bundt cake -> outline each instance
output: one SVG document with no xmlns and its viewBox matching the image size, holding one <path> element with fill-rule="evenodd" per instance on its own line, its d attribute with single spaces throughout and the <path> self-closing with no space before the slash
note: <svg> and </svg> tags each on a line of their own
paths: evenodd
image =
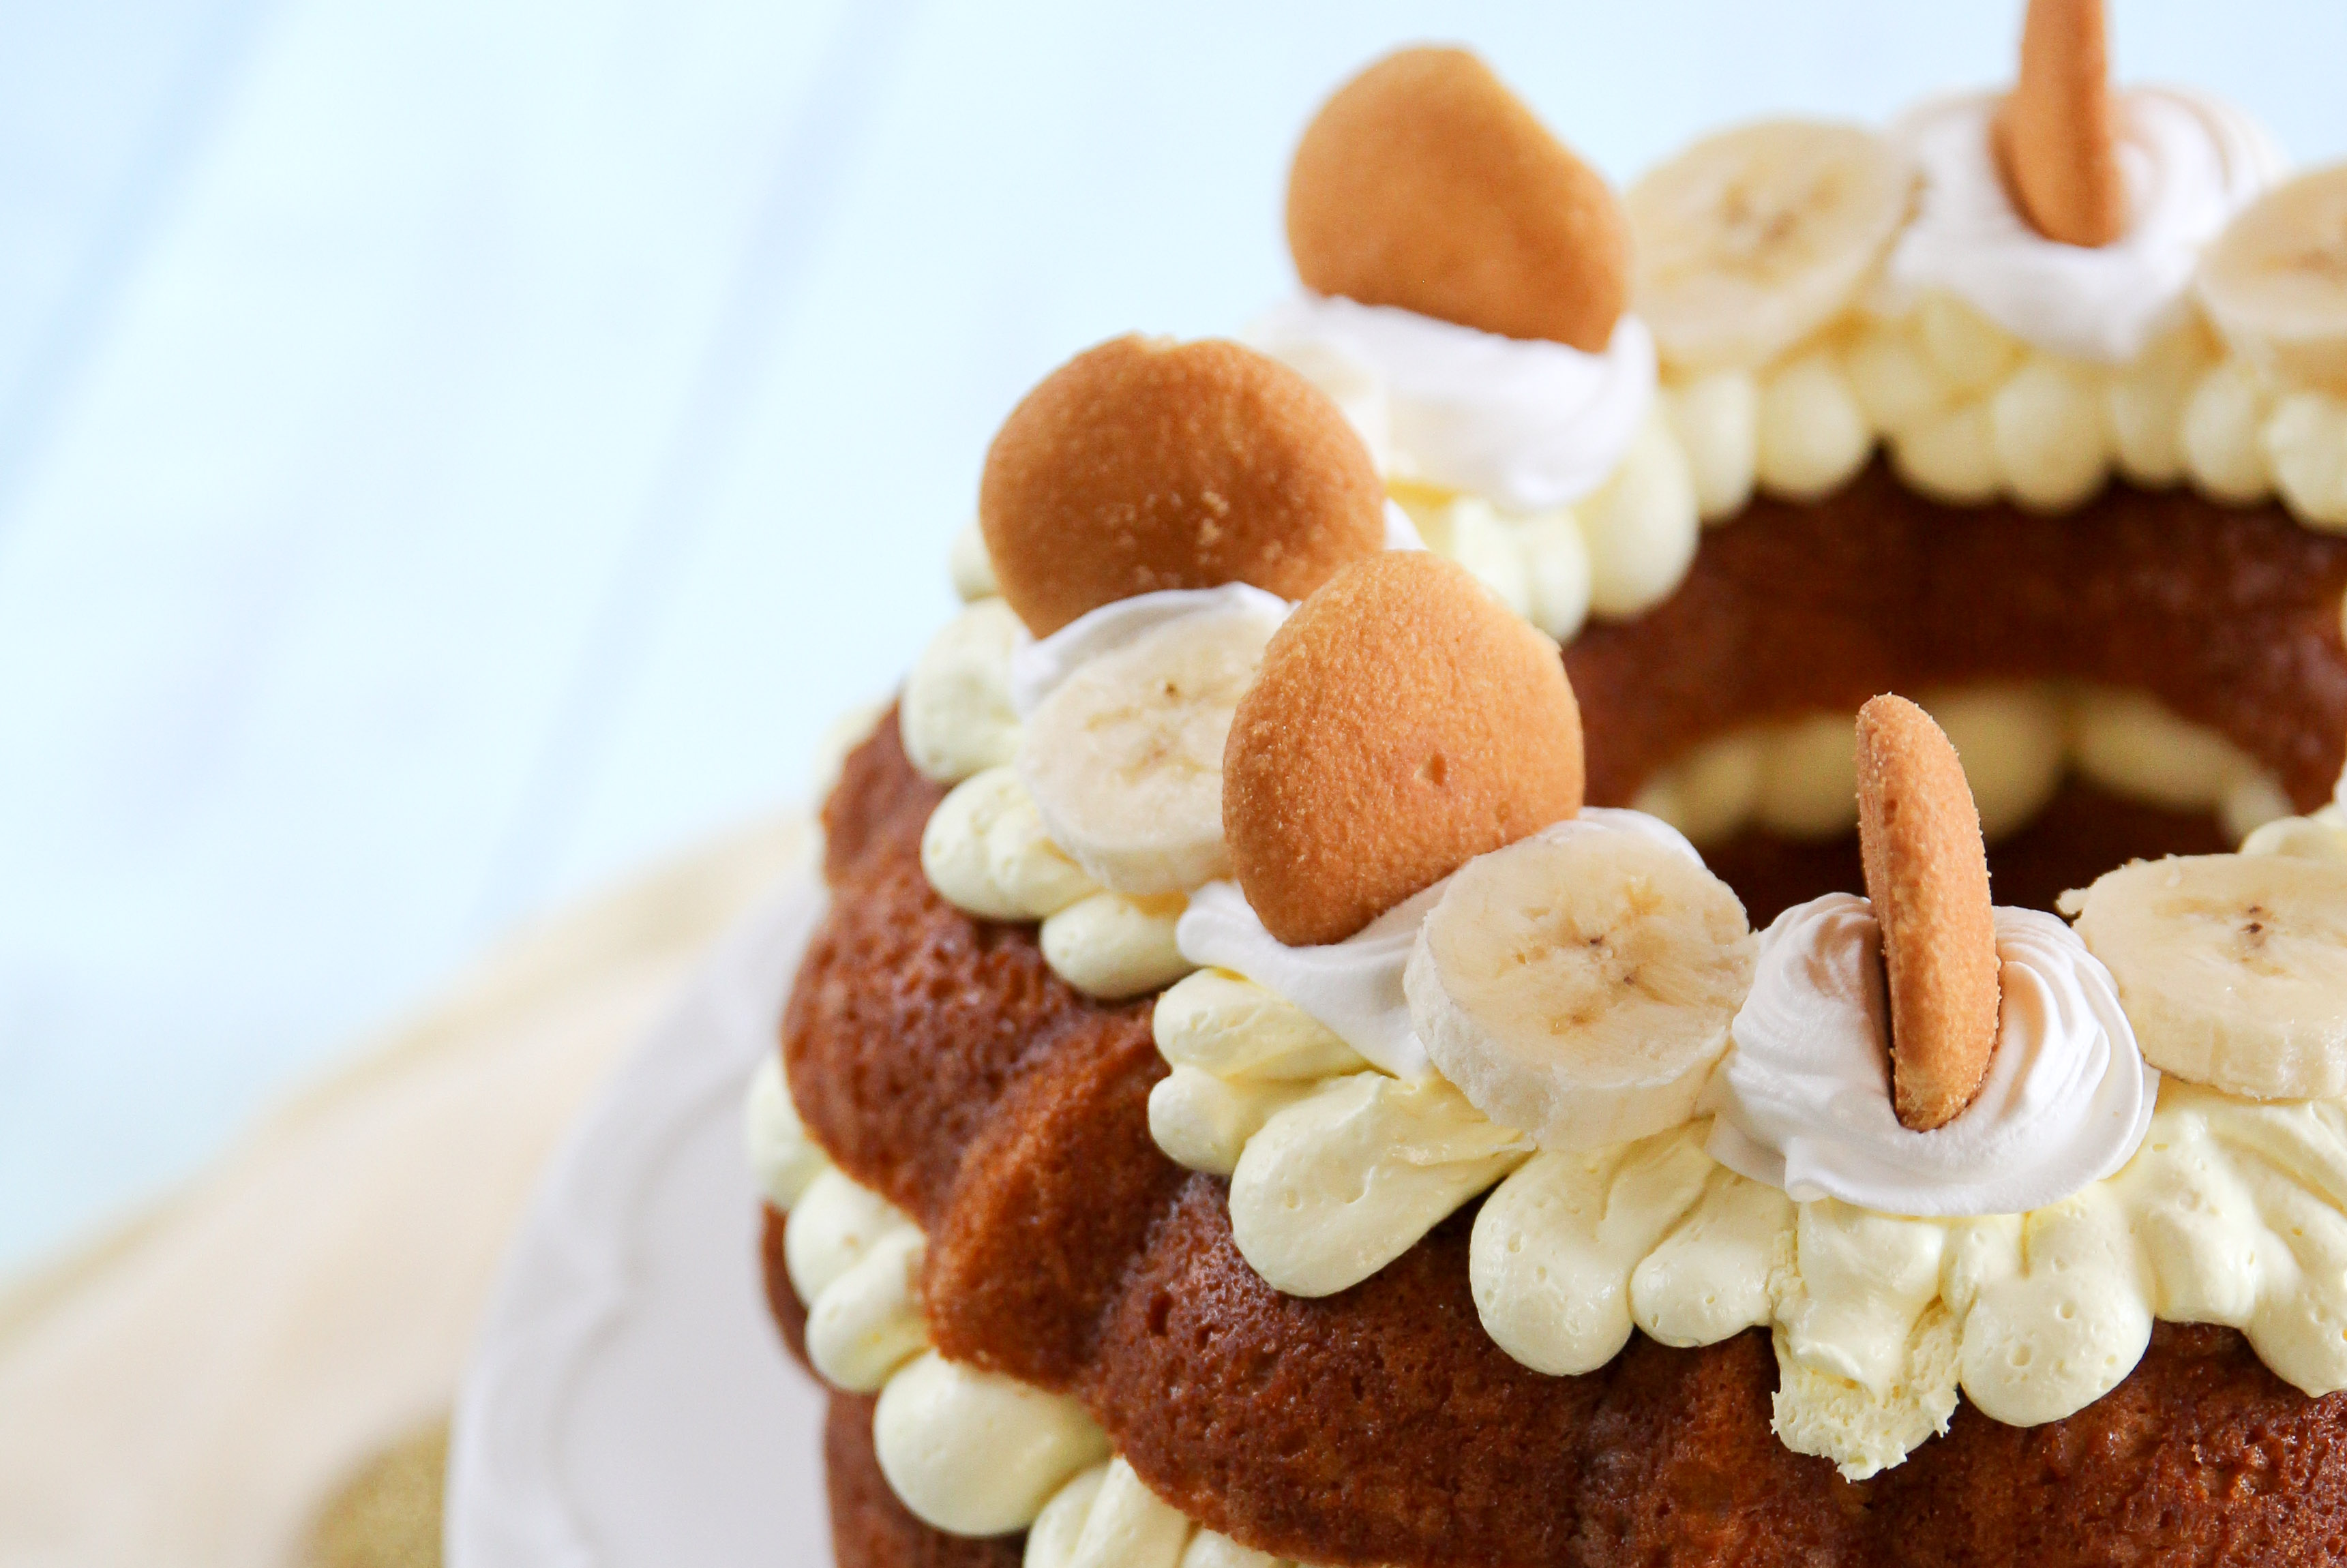
<svg viewBox="0 0 2347 1568">
<path fill-rule="evenodd" d="M 1411 47 L 1371 66 L 1320 109 L 1294 158 L 1286 230 L 1303 289 L 1235 343 L 1115 339 L 1054 371 L 1006 419 L 951 565 L 966 603 L 842 770 L 823 813 L 828 905 L 747 1108 L 772 1307 L 789 1348 L 834 1390 L 825 1447 L 838 1564 L 1328 1565 L 2347 1563 L 2347 166 L 2289 178 L 2253 123 L 2194 92 L 2111 88 L 2096 0 L 2031 0 L 2013 90 L 1924 105 L 1889 130 L 1785 120 L 1705 139 L 1617 197 L 1470 54 Z"/>
</svg>

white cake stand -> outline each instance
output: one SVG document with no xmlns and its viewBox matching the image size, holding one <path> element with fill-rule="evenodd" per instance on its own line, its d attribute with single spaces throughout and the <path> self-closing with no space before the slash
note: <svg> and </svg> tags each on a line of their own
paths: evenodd
<svg viewBox="0 0 2347 1568">
<path fill-rule="evenodd" d="M 743 1104 L 749 1075 L 763 1051 L 773 1049 L 784 996 L 824 902 L 817 879 L 805 873 L 726 938 L 704 969 L 602 1093 L 555 1162 L 513 1245 L 459 1394 L 448 1481 L 446 1542 L 453 1568 L 828 1568 L 831 1561 L 820 1465 L 823 1394 L 787 1357 L 766 1311 L 757 1257 L 755 1186 L 743 1148 Z"/>
</svg>

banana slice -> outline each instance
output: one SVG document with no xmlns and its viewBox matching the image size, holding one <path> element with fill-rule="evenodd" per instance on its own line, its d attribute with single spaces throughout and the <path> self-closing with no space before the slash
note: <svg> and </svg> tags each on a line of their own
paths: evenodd
<svg viewBox="0 0 2347 1568">
<path fill-rule="evenodd" d="M 2198 288 L 2210 316 L 2235 350 L 2272 375 L 2347 392 L 2347 163 L 2304 174 L 2271 190 L 2239 215 L 2202 256 Z"/>
<path fill-rule="evenodd" d="M 2267 822 L 2249 834 L 2240 845 L 2240 853 L 2247 856 L 2280 855 L 2347 864 L 2347 811 L 2333 804 L 2305 816 L 2291 815 Z"/>
<path fill-rule="evenodd" d="M 2090 951 L 2111 970 L 2145 1059 L 2163 1071 L 2237 1094 L 2261 1099 L 2334 1098 L 2347 1093 L 2347 864 L 2281 855 L 2219 855 L 2137 862 L 2106 875 L 2086 892 L 2067 894 L 2061 902 Z"/>
<path fill-rule="evenodd" d="M 1231 872 L 1223 836 L 1221 794 L 1224 748 L 1239 698 L 1253 680 L 1279 618 L 1264 608 L 1235 606 L 1181 616 L 1153 628 L 1122 649 L 1081 664 L 1035 709 L 1025 725 L 1016 764 L 1052 841 L 1096 881 L 1112 891 L 1143 896 L 1186 891 Z"/>
<path fill-rule="evenodd" d="M 1670 830 L 1575 819 L 1462 866 L 1425 922 L 1404 979 L 1414 1026 L 1435 1064 L 1488 1117 L 1527 1132 L 1545 1150 L 1592 1150 L 1662 1132 L 1688 1119 L 1710 1071 L 1728 1045 L 1730 1021 L 1750 986 L 1757 946 L 1737 896 Z"/>
<path fill-rule="evenodd" d="M 1634 237 L 1633 306 L 1651 328 L 1665 360 L 1680 369 L 1759 368 L 1832 320 L 1855 300 L 1908 215 L 1915 172 L 1908 158 L 1884 137 L 1856 126 L 1784 120 L 1744 126 L 1706 139 L 1645 176 L 1628 193 L 1625 204 Z"/>
</svg>

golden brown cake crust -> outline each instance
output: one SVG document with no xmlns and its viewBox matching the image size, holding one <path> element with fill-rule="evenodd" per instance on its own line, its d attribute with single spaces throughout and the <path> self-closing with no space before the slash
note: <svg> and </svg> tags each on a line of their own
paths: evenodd
<svg viewBox="0 0 2347 1568">
<path fill-rule="evenodd" d="M 1096 607 L 1141 593 L 1246 582 L 1292 600 L 1304 598 L 1343 565 L 1383 548 L 1385 493 L 1369 455 L 1335 403 L 1291 368 L 1227 340 L 1179 343 L 1129 335 L 1088 349 L 1046 377 L 1014 409 L 990 445 L 980 483 L 979 521 L 1005 600 L 1037 637 L 1049 635 Z"/>
<path fill-rule="evenodd" d="M 1755 721 L 1819 710 L 1850 712 L 1883 690 L 1922 694 L 1952 684 L 2062 676 L 2146 690 L 2183 717 L 2222 732 L 2274 774 L 2302 811 L 2329 798 L 2347 745 L 2347 651 L 2341 648 L 2341 595 L 2347 590 L 2347 540 L 2306 530 L 2277 505 L 2226 509 L 2183 490 L 2148 493 L 2116 484 L 2075 513 L 2052 520 L 2005 504 L 1952 509 L 1911 493 L 1879 459 L 1845 489 L 1813 504 L 1757 497 L 1733 524 L 1706 531 L 1694 567 L 1674 596 L 1633 623 L 1592 623 L 1564 652 L 1582 712 L 1592 804 L 1627 805 L 1645 779 L 1704 739 Z"/>
<path fill-rule="evenodd" d="M 1639 1337 L 1608 1367 L 1585 1378 L 1547 1378 L 1510 1360 L 1481 1333 L 1465 1281 L 1469 1215 L 1459 1216 L 1362 1287 L 1317 1303 L 1277 1296 L 1248 1268 L 1230 1240 L 1221 1183 L 1190 1176 L 1111 1313 L 1081 1391 L 1152 1487 L 1200 1520 L 1271 1550 L 1310 1551 L 1325 1563 L 1443 1565 L 1692 1563 L 2066 1568 L 2145 1563 L 2242 1565 L 2347 1560 L 2347 1395 L 2311 1401 L 2279 1382 L 2232 1329 L 2159 1325 L 2143 1361 L 2120 1389 L 2065 1422 L 2016 1430 L 1960 1408 L 1948 1435 L 1870 1483 L 1843 1482 L 1827 1460 L 1791 1454 L 1768 1430 L 1775 1361 L 1758 1331 L 1698 1351 L 1672 1350 Z M 1010 1550 L 1010 1542 L 958 1542 L 917 1524 L 888 1493 L 870 1457 L 870 1400 L 835 1396 L 828 1440 L 839 1564 L 1017 1561 L 1010 1558 L 887 1555 L 908 1551 Z"/>
<path fill-rule="evenodd" d="M 1466 1279 L 1470 1214 L 1455 1217 L 1404 1258 L 1357 1289 L 1318 1303 L 1280 1296 L 1253 1275 L 1230 1241 L 1219 1183 L 1198 1177 L 1134 1278 L 1085 1392 L 1128 1459 L 1154 1488 L 1200 1519 L 1272 1551 L 1317 1552 L 1324 1563 L 1431 1565 L 1647 1563 L 2071 1565 L 2135 1563 L 2246 1564 L 2347 1561 L 2347 1394 L 2312 1400 L 2280 1383 L 2234 1330 L 2159 1325 L 2142 1363 L 2118 1390 L 2062 1423 L 2015 1430 L 1960 1406 L 1950 1432 L 1871 1483 L 1844 1482 L 1827 1460 L 1791 1454 L 1768 1430 L 1775 1359 L 1758 1330 L 1698 1351 L 1668 1349 L 1640 1336 L 1608 1367 L 1583 1378 L 1545 1378 L 1506 1358 L 1480 1329 Z"/>
<path fill-rule="evenodd" d="M 786 1018 L 784 1050 L 801 1116 L 846 1172 L 917 1214 L 934 1237 L 923 1295 L 941 1348 L 1081 1395 L 1153 1487 L 1205 1522 L 1262 1547 L 1358 1565 L 1655 1563 L 2219 1564 L 2347 1561 L 2347 1394 L 2311 1400 L 2280 1383 L 2232 1330 L 2163 1326 L 2122 1388 L 2066 1421 L 2021 1430 L 1960 1408 L 1951 1433 L 1869 1483 L 1844 1483 L 1826 1460 L 1790 1454 L 1768 1430 L 1774 1359 L 1758 1334 L 1694 1351 L 1640 1339 L 1591 1377 L 1551 1379 L 1515 1364 L 1480 1328 L 1464 1261 L 1472 1206 L 1368 1283 L 1322 1301 L 1280 1297 L 1245 1266 L 1230 1240 L 1223 1184 L 1176 1170 L 1148 1139 L 1144 1096 L 1163 1069 L 1148 1042 L 1149 1001 L 1109 1007 L 1081 999 L 1042 965 L 1032 927 L 975 922 L 941 903 L 919 871 L 917 837 L 939 791 L 913 774 L 890 719 L 850 759 L 825 816 L 835 905 L 807 957 Z M 1592 629 L 1567 656 L 1589 724 L 1591 778 L 1620 799 L 1694 738 L 1792 705 L 1857 703 L 1882 687 L 2060 672 L 2149 688 L 2181 712 L 2224 728 L 2311 804 L 2337 775 L 2347 696 L 2337 597 L 2347 585 L 2347 544 L 2305 533 L 2271 510 L 2234 513 L 2122 491 L 2057 524 L 1993 509 L 1952 513 L 1891 489 L 1878 472 L 1849 504 L 1798 508 L 1768 503 L 1707 538 L 1687 589 L 1637 627 Z M 2120 819 L 2127 809 L 2074 787 L 2052 809 Z M 843 1536 L 842 1563 L 1010 1560 L 865 1556 Z M 1799 856 L 1752 873 L 1816 875 Z"/>
<path fill-rule="evenodd" d="M 1456 1216 L 1369 1281 L 1329 1299 L 1281 1296 L 1245 1263 L 1230 1236 L 1224 1184 L 1195 1176 L 1127 1288 L 1084 1391 L 1130 1463 L 1162 1494 L 1201 1521 L 1266 1550 L 1330 1563 L 1463 1564 L 1645 1562 L 1665 1548 L 1688 1562 L 1800 1561 L 1796 1551 L 1842 1553 L 1856 1543 L 1838 1500 L 1848 1489 L 1826 1461 L 1791 1454 L 1768 1430 L 1775 1366 L 1765 1338 L 1748 1335 L 1701 1351 L 1670 1351 L 1640 1337 L 1604 1369 L 1583 1378 L 1550 1378 L 1515 1363 L 1481 1328 L 1467 1281 L 1471 1212 Z"/>
<path fill-rule="evenodd" d="M 1224 761 L 1224 829 L 1239 885 L 1268 931 L 1290 946 L 1337 942 L 1469 860 L 1575 814 L 1582 804 L 1583 775 L 1579 713 L 1552 642 L 1491 598 L 1464 569 L 1427 551 L 1395 551 L 1351 566 L 1296 610 L 1267 647 L 1260 674 L 1238 703 Z"/>
<path fill-rule="evenodd" d="M 1072 1382 L 1113 1284 L 1184 1175 L 1156 1151 L 1146 1128 L 1146 1093 L 1165 1071 L 1149 1030 L 1151 1001 L 1110 1006 L 1087 1000 L 1049 972 L 1032 925 L 973 921 L 933 891 L 918 863 L 919 829 L 942 790 L 912 774 L 892 714 L 848 760 L 826 815 L 834 906 L 805 957 L 784 1019 L 784 1057 L 794 1101 L 809 1130 L 846 1173 L 914 1215 L 929 1235 L 925 1290 L 932 1339 L 949 1354 L 1058 1389 Z"/>
<path fill-rule="evenodd" d="M 768 1307 L 787 1350 L 801 1368 L 813 1372 L 805 1347 L 806 1312 L 788 1277 L 785 1247 L 787 1215 L 768 1204 L 762 1208 L 760 1234 L 760 1253 Z"/>
<path fill-rule="evenodd" d="M 945 1220 L 932 1234 L 924 1284 L 933 1342 L 946 1354 L 1053 1389 L 1071 1388 L 1092 1352 L 1099 1323 L 1118 1293 L 1129 1260 L 1139 1253 L 1186 1174 L 1156 1150 L 1146 1123 L 1148 1091 L 1167 1070 L 1149 1032 L 1146 1006 L 1127 1011 L 1114 1028 L 1075 1037 L 1007 1090 L 985 1134 L 973 1143 L 952 1191 Z"/>
<path fill-rule="evenodd" d="M 1398 307 L 1499 335 L 1560 342 L 1591 354 L 1604 351 L 1628 301 L 1630 241 L 1626 217 L 1604 179 L 1578 159 L 1471 54 L 1457 49 L 1412 47 L 1375 63 L 1334 94 L 1306 130 L 1293 162 L 1286 202 L 1286 233 L 1300 278 L 1315 292 Z"/>
<path fill-rule="evenodd" d="M 847 1173 L 934 1230 L 967 1149 L 1009 1084 L 1066 1035 L 1086 1042 L 1148 1018 L 1148 1002 L 1112 1008 L 1086 1001 L 1049 973 L 1030 926 L 972 921 L 933 891 L 919 865 L 918 835 L 945 789 L 920 778 L 904 754 L 893 709 L 867 743 L 850 754 L 825 813 L 826 875 L 834 892 L 832 907 L 804 958 L 784 1020 L 785 1065 L 796 1105 L 813 1134 Z"/>
</svg>

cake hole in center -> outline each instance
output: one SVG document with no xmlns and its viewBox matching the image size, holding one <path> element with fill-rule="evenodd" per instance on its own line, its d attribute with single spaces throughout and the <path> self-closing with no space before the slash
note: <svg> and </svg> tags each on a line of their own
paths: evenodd
<svg viewBox="0 0 2347 1568">
<path fill-rule="evenodd" d="M 2140 692 L 2045 682 L 1941 690 L 1922 698 L 1950 735 L 1971 781 L 1987 839 L 1993 895 L 1998 904 L 2051 909 L 2061 895 L 2136 858 L 2229 852 L 2253 828 L 2292 809 L 2279 784 L 2257 762 L 2214 731 L 2184 721 Z M 1863 866 L 1856 833 L 1854 715 L 1812 712 L 1709 737 L 1651 777 L 1633 803 L 1686 832 L 1712 868 L 1736 889 L 1758 927 L 1787 907 L 1832 891 L 1864 892 Z"/>
<path fill-rule="evenodd" d="M 1921 702 L 1951 735 L 1981 804 L 1997 902 L 2038 907 L 2135 857 L 2230 849 L 2262 821 L 2315 808 L 2332 794 L 2347 732 L 2347 645 L 2341 641 L 2347 540 L 2308 531 L 2278 507 L 2219 507 L 2186 488 L 2145 491 L 2119 482 L 2055 521 L 2004 504 L 1951 507 L 1914 494 L 1879 459 L 1847 487 L 1813 503 L 1758 496 L 1729 525 L 1706 530 L 1689 572 L 1669 598 L 1636 617 L 1586 625 L 1563 651 L 1585 737 L 1589 799 L 1602 805 L 1663 804 L 1764 923 L 1794 901 L 1860 886 L 1850 718 L 1870 695 L 1891 691 Z"/>
<path fill-rule="evenodd" d="M 2058 897 L 2068 888 L 2082 887 L 2132 859 L 2225 853 L 2236 847 L 2213 813 L 2173 811 L 2121 796 L 2073 775 L 2040 815 L 2020 829 L 1988 845 L 1992 897 L 2001 905 L 2053 910 Z M 1762 928 L 1786 908 L 1832 891 L 1865 893 L 1861 858 L 1855 833 L 1824 842 L 1803 842 L 1748 829 L 1723 842 L 1702 846 L 1706 864 L 1742 898 L 1755 929 Z"/>
</svg>

